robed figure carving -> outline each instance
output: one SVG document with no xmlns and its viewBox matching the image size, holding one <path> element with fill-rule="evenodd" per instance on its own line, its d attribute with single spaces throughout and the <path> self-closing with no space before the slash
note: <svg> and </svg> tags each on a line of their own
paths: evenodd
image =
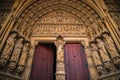
<svg viewBox="0 0 120 80">
<path fill-rule="evenodd" d="M 15 41 L 16 39 L 14 38 L 18 35 L 16 33 L 12 33 L 7 40 L 6 44 L 0 58 L 0 63 L 1 65 L 5 65 L 9 58 L 12 53 L 14 47 Z"/>
<path fill-rule="evenodd" d="M 105 43 L 105 45 L 110 55 L 114 62 L 114 64 L 118 66 L 119 68 L 120 64 L 120 55 L 117 50 L 113 40 L 112 40 L 111 36 L 105 33 L 106 34 L 103 34 L 104 39 Z"/>
<path fill-rule="evenodd" d="M 57 62 L 59 63 L 63 63 L 64 62 L 63 58 L 64 60 L 64 50 L 63 49 L 65 42 L 62 38 L 63 37 L 58 37 L 58 39 L 54 42 L 57 48 Z"/>
<path fill-rule="evenodd" d="M 98 48 L 96 44 L 93 42 L 90 43 L 91 48 L 91 52 L 93 59 L 95 65 L 99 74 L 105 74 L 106 73 L 105 68 L 104 68 L 100 57 L 98 52 Z"/>
<path fill-rule="evenodd" d="M 102 39 L 98 38 L 96 40 L 97 42 L 98 50 L 103 61 L 105 68 L 110 71 L 113 71 L 113 67 L 109 56 L 107 51 L 106 50 L 105 46 L 104 45 L 104 41 L 103 43 Z"/>
<path fill-rule="evenodd" d="M 27 59 L 30 47 L 30 43 L 29 42 L 25 42 L 23 48 L 19 62 L 18 61 L 17 73 L 22 73 L 23 72 L 26 65 L 25 66 Z"/>
<path fill-rule="evenodd" d="M 10 61 L 9 65 L 8 66 L 8 71 L 10 71 L 10 72 L 15 68 L 19 58 L 23 45 L 23 38 L 19 38 L 15 45 L 15 47 L 13 51 L 13 53 L 9 61 Z"/>
</svg>

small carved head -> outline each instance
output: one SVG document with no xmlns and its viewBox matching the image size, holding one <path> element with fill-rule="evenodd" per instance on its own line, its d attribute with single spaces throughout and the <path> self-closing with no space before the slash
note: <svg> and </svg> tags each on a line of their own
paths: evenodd
<svg viewBox="0 0 120 80">
<path fill-rule="evenodd" d="M 18 41 L 19 42 L 23 42 L 24 39 L 23 38 L 19 38 Z"/>
<path fill-rule="evenodd" d="M 98 43 L 102 41 L 102 39 L 98 38 L 96 40 Z"/>
<path fill-rule="evenodd" d="M 18 35 L 16 33 L 12 33 L 10 36 L 10 37 L 14 38 Z"/>
</svg>

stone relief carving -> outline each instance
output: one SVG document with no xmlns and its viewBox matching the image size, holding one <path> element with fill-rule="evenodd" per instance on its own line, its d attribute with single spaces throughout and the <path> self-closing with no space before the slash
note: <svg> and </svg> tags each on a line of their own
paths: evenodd
<svg viewBox="0 0 120 80">
<path fill-rule="evenodd" d="M 23 38 L 19 38 L 15 45 L 15 47 L 13 51 L 13 53 L 9 61 L 10 61 L 9 65 L 8 66 L 8 71 L 11 72 L 16 66 L 17 61 L 18 62 L 19 57 L 22 50 L 23 44 Z"/>
<path fill-rule="evenodd" d="M 91 52 L 93 59 L 94 63 L 97 69 L 97 72 L 100 74 L 105 74 L 106 73 L 105 68 L 104 68 L 101 60 L 99 55 L 97 45 L 93 42 L 91 43 L 90 43 L 92 54 Z"/>
<path fill-rule="evenodd" d="M 19 73 L 23 72 L 26 65 L 24 64 L 26 64 L 27 56 L 28 56 L 30 43 L 26 42 L 25 41 L 23 48 L 20 59 L 18 63 L 17 72 Z"/>
<path fill-rule="evenodd" d="M 94 32 L 92 27 L 88 27 L 89 33 L 90 38 L 93 39 L 95 38 L 95 30 Z"/>
<path fill-rule="evenodd" d="M 9 37 L 6 42 L 6 44 L 0 58 L 0 63 L 1 65 L 5 65 L 9 58 L 12 53 L 14 47 L 15 41 L 16 39 L 14 38 L 18 35 L 16 33 L 12 33 Z"/>
<path fill-rule="evenodd" d="M 90 43 L 91 47 L 92 55 L 94 62 L 95 65 L 102 65 L 102 64 L 98 51 L 98 49 L 95 43 Z"/>
<path fill-rule="evenodd" d="M 104 45 L 104 41 L 103 43 L 102 39 L 98 38 L 96 40 L 97 42 L 98 50 L 103 61 L 105 68 L 110 71 L 113 71 L 113 67 L 109 56 L 107 51 L 106 50 L 105 46 Z"/>
<path fill-rule="evenodd" d="M 106 34 L 103 34 L 104 39 L 106 48 L 114 62 L 115 65 L 120 65 L 120 56 L 117 50 L 113 40 L 112 40 L 111 36 L 105 33 Z"/>
<path fill-rule="evenodd" d="M 60 39 L 56 39 L 58 40 L 53 43 L 56 45 L 57 49 L 57 62 L 59 63 L 63 63 L 64 62 L 63 57 L 64 59 L 64 52 L 63 48 L 64 48 L 65 41 L 62 40 L 62 38 L 58 38 Z"/>
<path fill-rule="evenodd" d="M 43 35 L 50 36 L 60 36 L 58 35 L 67 36 L 86 36 L 85 28 L 82 22 L 77 20 L 74 16 L 69 13 L 67 13 L 63 11 L 57 11 L 50 13 L 45 16 L 44 18 L 44 15 L 42 19 L 35 23 L 35 26 L 32 36 L 45 36 Z"/>
<path fill-rule="evenodd" d="M 58 22 L 62 21 L 60 20 L 62 19 L 58 19 Z M 58 31 L 60 31 L 62 30 L 58 28 Z M 79 1 L 73 1 L 76 2 L 81 2 Z M 34 15 L 29 15 L 32 17 Z M 49 35 L 49 33 L 45 33 L 48 35 Z M 39 34 L 42 35 L 44 33 Z M 82 1 L 81 3 L 83 4 Z M 90 11 L 92 11 L 91 9 Z M 25 14 L 24 16 L 26 16 Z M 51 29 L 51 27 L 49 28 Z M 68 35 L 67 33 L 66 35 Z M 74 35 L 73 33 L 72 35 Z M 80 35 L 79 33 L 78 35 Z M 86 5 L 85 6 L 86 8 Z M 79 8 L 79 7 L 78 6 L 78 8 Z M 40 8 L 40 10 L 41 10 L 41 9 Z M 89 15 L 88 14 L 88 16 L 89 16 Z M 29 19 L 28 18 L 28 20 L 29 20 Z M 44 27 L 44 26 L 43 25 L 43 27 Z M 49 32 L 49 29 L 48 30 Z M 56 30 L 56 29 L 55 28 L 55 30 Z M 51 31 L 51 32 L 52 32 L 53 31 Z M 56 33 L 55 32 L 55 34 L 56 34 Z M 76 34 L 77 34 L 77 33 L 76 32 Z M 38 35 L 38 34 L 37 33 L 37 35 Z M 116 57 L 116 59 L 117 59 L 117 58 Z"/>
</svg>

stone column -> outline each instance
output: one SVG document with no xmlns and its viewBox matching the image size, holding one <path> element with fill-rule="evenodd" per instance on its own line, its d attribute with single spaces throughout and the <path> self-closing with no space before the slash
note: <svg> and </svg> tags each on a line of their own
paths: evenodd
<svg viewBox="0 0 120 80">
<path fill-rule="evenodd" d="M 63 49 L 65 42 L 61 36 L 60 35 L 54 43 L 56 45 L 57 49 L 57 59 L 56 63 L 57 61 L 56 66 L 56 80 L 65 80 L 65 74 L 66 76 L 65 70 L 64 57 L 64 47 Z"/>
</svg>

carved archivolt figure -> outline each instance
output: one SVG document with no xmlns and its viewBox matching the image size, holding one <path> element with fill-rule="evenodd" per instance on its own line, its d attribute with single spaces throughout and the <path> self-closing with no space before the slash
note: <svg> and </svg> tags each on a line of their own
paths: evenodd
<svg viewBox="0 0 120 80">
<path fill-rule="evenodd" d="M 107 34 L 103 34 L 104 39 L 105 41 L 105 45 L 108 51 L 114 62 L 114 63 L 118 65 L 119 63 L 120 65 L 120 56 L 115 46 L 114 42 L 111 37 L 111 36 Z"/>
<path fill-rule="evenodd" d="M 1 65 L 5 65 L 9 58 L 12 53 L 14 47 L 15 41 L 16 39 L 14 38 L 18 35 L 16 33 L 12 33 L 7 40 L 6 44 L 0 58 L 0 63 Z"/>
<path fill-rule="evenodd" d="M 88 28 L 90 37 L 93 39 L 95 36 L 95 31 L 94 33 L 93 28 L 89 27 Z"/>
<path fill-rule="evenodd" d="M 104 42 L 99 38 L 96 39 L 96 40 L 98 43 L 97 42 L 98 50 L 99 51 L 101 56 L 106 69 L 110 71 L 113 71 L 113 67 L 112 66 L 111 61 L 108 54 L 104 45 Z"/>
<path fill-rule="evenodd" d="M 54 42 L 57 48 L 57 62 L 60 63 L 60 62 L 63 63 L 64 61 L 63 60 L 64 56 L 64 52 L 63 48 L 65 43 L 65 40 L 64 42 L 62 38 L 58 38 L 57 41 Z"/>
<path fill-rule="evenodd" d="M 98 73 L 103 74 L 105 73 L 105 70 L 103 66 L 102 62 L 98 53 L 98 49 L 95 43 L 90 43 L 92 54 L 92 58 L 93 56 L 94 63 L 97 69 Z"/>
<path fill-rule="evenodd" d="M 24 45 L 21 55 L 18 65 L 17 70 L 18 73 L 21 73 L 24 69 L 26 63 L 28 52 L 29 54 L 29 47 L 30 43 L 26 42 Z"/>
<path fill-rule="evenodd" d="M 8 70 L 11 71 L 15 68 L 16 64 L 17 63 L 22 49 L 23 45 L 23 38 L 19 38 L 15 45 L 15 47 L 13 51 L 13 53 L 10 59 L 10 63 L 8 67 L 9 67 Z"/>
</svg>

